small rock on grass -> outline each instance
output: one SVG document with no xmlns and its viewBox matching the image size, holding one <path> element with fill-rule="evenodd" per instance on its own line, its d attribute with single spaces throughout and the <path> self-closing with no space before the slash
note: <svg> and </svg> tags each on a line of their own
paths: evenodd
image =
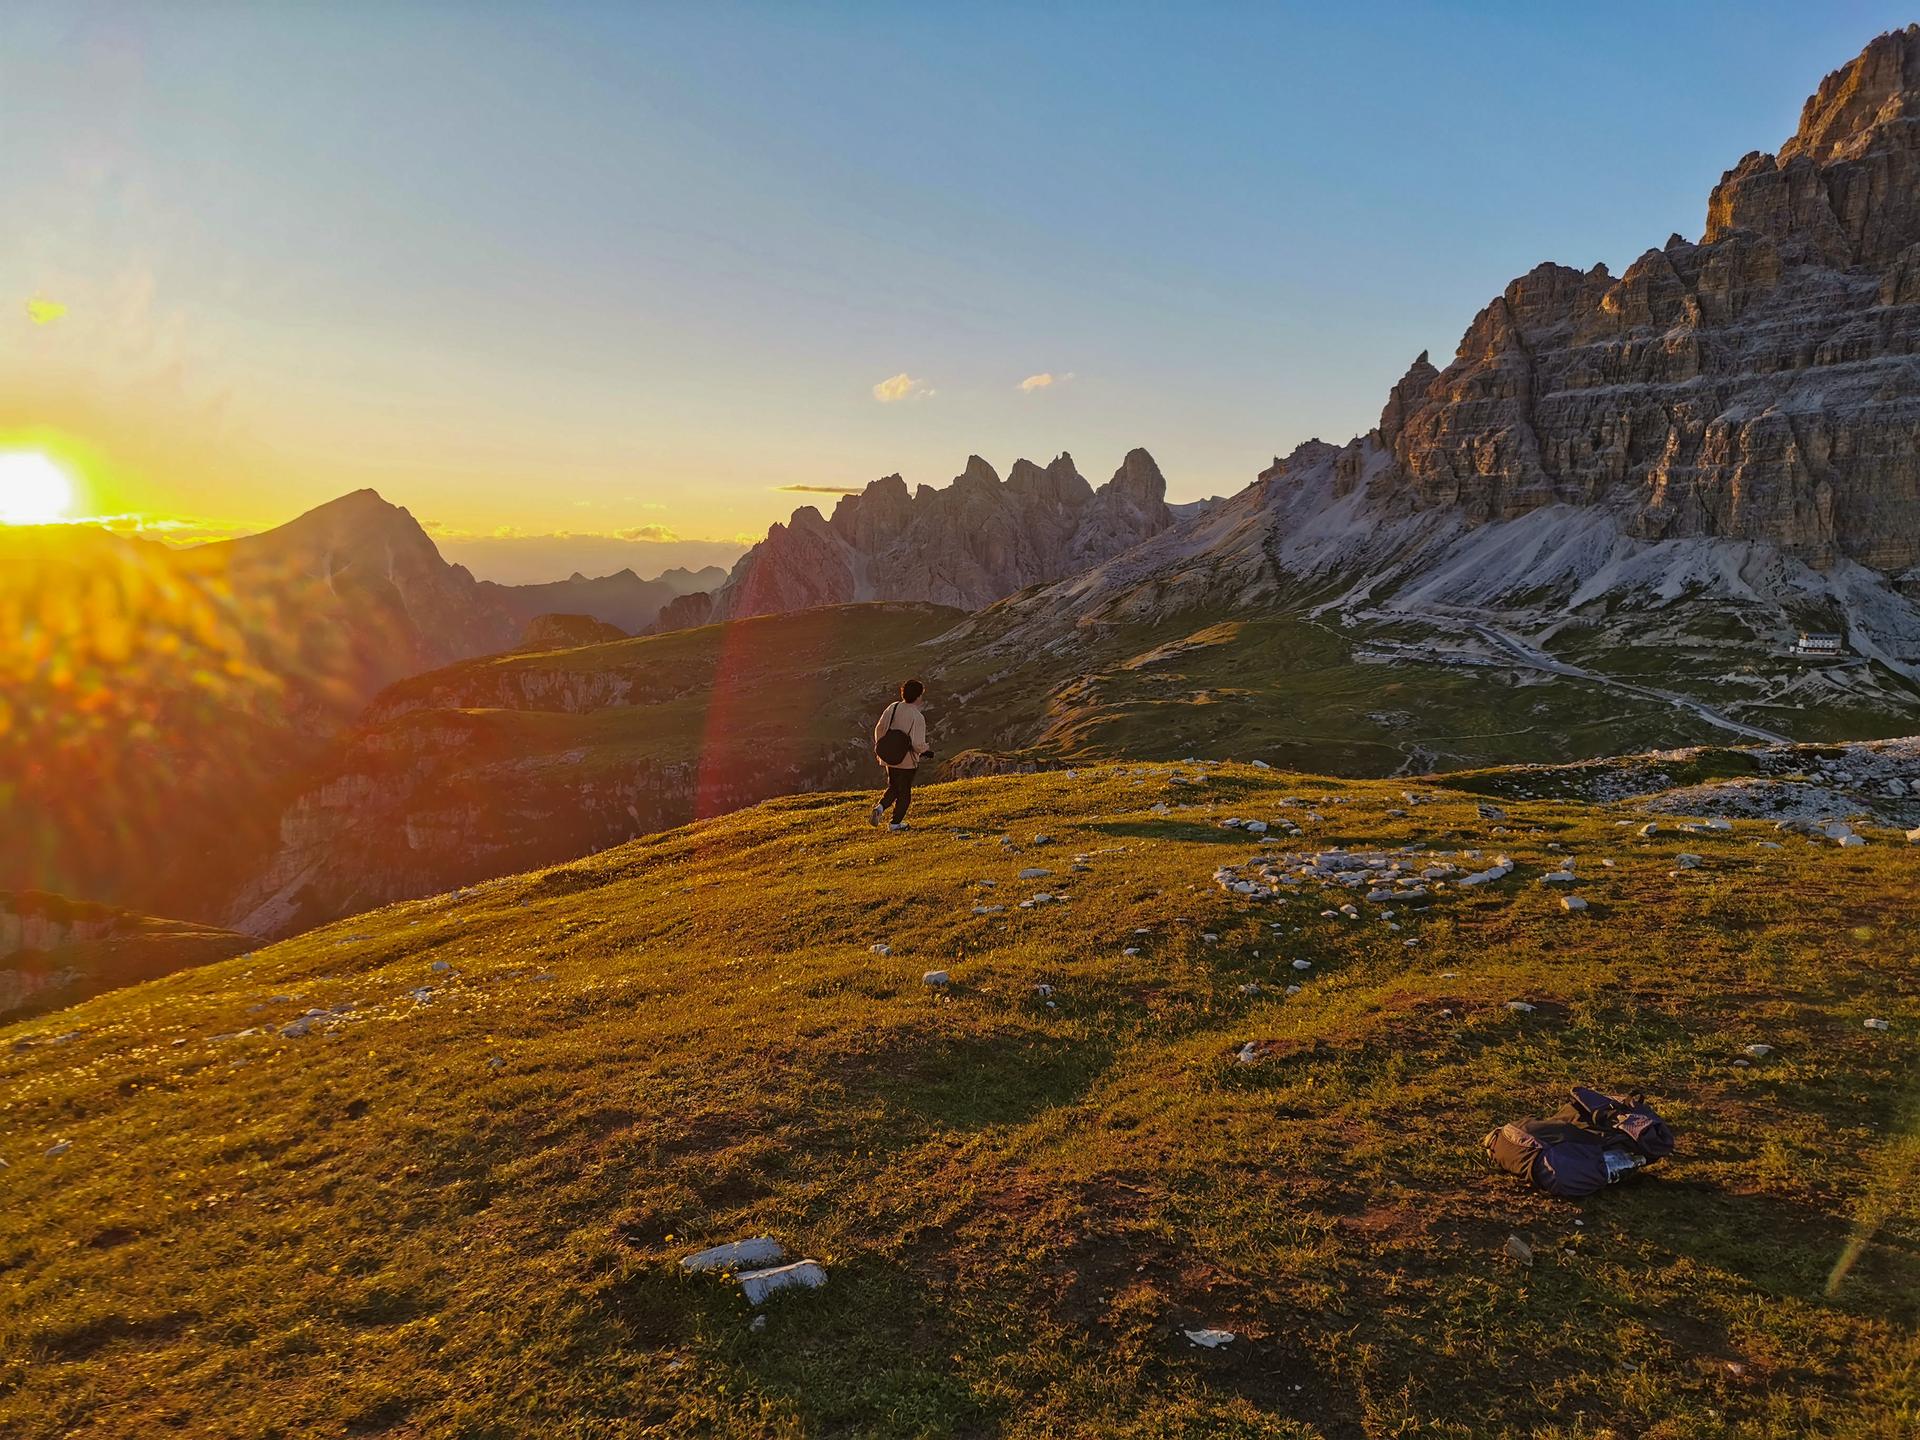
<svg viewBox="0 0 1920 1440">
<path fill-rule="evenodd" d="M 818 1261 L 804 1259 L 791 1264 L 741 1273 L 737 1277 L 743 1293 L 750 1304 L 759 1305 L 770 1296 L 783 1290 L 798 1288 L 819 1288 L 827 1283 L 827 1271 Z"/>
<path fill-rule="evenodd" d="M 1876 1031 L 1888 1031 L 1891 1023 L 1881 1018 L 1870 1018 L 1864 1021 L 1864 1028 Z"/>
<path fill-rule="evenodd" d="M 1534 1253 L 1531 1247 L 1516 1234 L 1510 1234 L 1505 1242 L 1504 1253 L 1509 1257 L 1524 1266 L 1532 1266 Z"/>
<path fill-rule="evenodd" d="M 1507 1002 L 1507 1008 L 1511 1011 L 1517 1013 L 1528 1013 L 1534 1010 L 1535 1006 L 1530 1003 L 1516 1000 Z"/>
<path fill-rule="evenodd" d="M 1218 1348 L 1234 1341 L 1237 1337 L 1233 1332 L 1216 1328 L 1202 1328 L 1183 1331 L 1186 1337 L 1194 1345 L 1209 1349 Z"/>
<path fill-rule="evenodd" d="M 1754 1059 L 1763 1059 L 1772 1053 L 1774 1048 L 1770 1045 L 1762 1043 L 1754 1043 L 1744 1047 L 1743 1053 L 1748 1057 Z"/>
<path fill-rule="evenodd" d="M 892 954 L 890 945 L 883 943 L 875 943 L 869 947 L 871 953 L 882 956 L 888 956 Z"/>
<path fill-rule="evenodd" d="M 923 973 L 922 980 L 924 985 L 936 988 L 947 986 L 950 982 L 949 972 L 942 970 L 931 970 Z"/>
<path fill-rule="evenodd" d="M 1578 896 L 1569 895 L 1561 898 L 1560 905 L 1563 910 L 1569 912 L 1577 912 L 1586 910 L 1589 902 Z"/>
</svg>

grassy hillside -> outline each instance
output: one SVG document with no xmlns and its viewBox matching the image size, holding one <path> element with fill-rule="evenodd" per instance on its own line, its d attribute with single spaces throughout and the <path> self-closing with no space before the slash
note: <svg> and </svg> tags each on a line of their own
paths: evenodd
<svg viewBox="0 0 1920 1440">
<path fill-rule="evenodd" d="M 1638 837 L 1635 811 L 1522 800 L 1484 821 L 1469 794 L 1289 776 L 1245 767 L 1109 767 L 930 787 L 908 838 L 865 830 L 855 796 L 788 798 L 446 898 L 401 904 L 1 1033 L 0 1430 L 27 1436 L 392 1434 L 398 1436 L 1889 1436 L 1920 1424 L 1920 1228 L 1913 1211 L 1920 963 L 1911 944 L 1920 853 L 1877 831 L 1863 849 L 1814 845 L 1741 821 L 1726 835 Z M 1586 1203 L 1553 1202 L 1483 1169 L 1479 1137 L 1502 1120 L 1553 1109 L 1574 1081 L 1646 1089 L 1681 1133 L 1678 1160 Z M 1309 846 L 1409 846 L 1512 854 L 1514 875 L 1386 918 L 1356 892 L 1259 902 L 1229 895 L 1211 877 L 1257 852 L 1226 816 L 1297 820 Z M 763 1233 L 828 1266 L 829 1284 L 753 1312 L 723 1278 L 680 1273 L 694 1248 Z M 1571 854 L 1590 909 L 1568 915 L 1536 877 Z M 1209 1351 L 1182 1333 L 1207 1326 L 1238 1337 Z M 1532 1245 L 1530 1267 L 1504 1255 L 1510 1234 Z"/>
</svg>

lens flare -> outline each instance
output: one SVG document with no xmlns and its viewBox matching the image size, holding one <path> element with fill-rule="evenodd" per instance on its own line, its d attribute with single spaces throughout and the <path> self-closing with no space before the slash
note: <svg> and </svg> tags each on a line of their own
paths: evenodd
<svg viewBox="0 0 1920 1440">
<path fill-rule="evenodd" d="M 0 451 L 0 524 L 31 525 L 53 523 L 68 518 L 73 502 L 73 485 L 66 472 L 50 457 L 38 451 Z"/>
</svg>

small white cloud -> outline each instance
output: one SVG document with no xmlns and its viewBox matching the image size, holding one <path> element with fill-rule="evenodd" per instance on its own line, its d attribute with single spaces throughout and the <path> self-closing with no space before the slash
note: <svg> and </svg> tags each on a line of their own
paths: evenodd
<svg viewBox="0 0 1920 1440">
<path fill-rule="evenodd" d="M 1017 389 L 1030 394 L 1046 388 L 1073 380 L 1074 375 L 1071 371 L 1057 376 L 1051 372 L 1041 372 L 1027 377 L 1018 384 Z"/>
<path fill-rule="evenodd" d="M 612 532 L 616 538 L 631 541 L 676 542 L 681 538 L 676 532 L 664 525 L 650 524 L 642 526 L 619 530 Z"/>
<path fill-rule="evenodd" d="M 935 392 L 922 381 L 914 378 L 904 371 L 873 385 L 872 390 L 875 399 L 882 403 L 891 403 L 907 399 L 931 397 Z"/>
</svg>

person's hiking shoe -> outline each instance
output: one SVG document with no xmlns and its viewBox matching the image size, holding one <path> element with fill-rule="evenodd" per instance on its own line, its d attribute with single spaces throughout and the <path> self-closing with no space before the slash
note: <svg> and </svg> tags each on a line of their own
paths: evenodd
<svg viewBox="0 0 1920 1440">
<path fill-rule="evenodd" d="M 878 827 L 883 821 L 887 803 L 883 800 L 873 805 L 870 817 L 870 825 Z"/>
<path fill-rule="evenodd" d="M 889 830 L 896 833 L 905 831 L 910 827 L 904 822 L 897 822 L 889 825 Z"/>
</svg>

